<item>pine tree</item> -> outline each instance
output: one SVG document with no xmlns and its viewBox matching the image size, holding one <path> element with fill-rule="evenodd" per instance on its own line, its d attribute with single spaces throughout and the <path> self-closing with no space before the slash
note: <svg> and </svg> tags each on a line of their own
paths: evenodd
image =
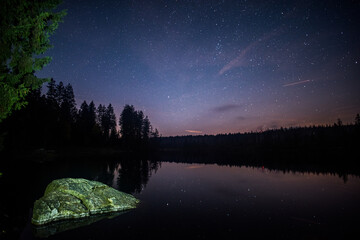
<svg viewBox="0 0 360 240">
<path fill-rule="evenodd" d="M 119 123 L 121 136 L 124 141 L 125 142 L 132 143 L 135 138 L 135 119 L 136 113 L 133 105 L 125 105 L 125 106 L 120 116 Z"/>
<path fill-rule="evenodd" d="M 150 122 L 148 118 L 148 116 L 147 116 L 143 119 L 142 132 L 142 137 L 145 142 L 147 142 L 150 136 L 150 132 L 151 126 Z"/>
<path fill-rule="evenodd" d="M 119 123 L 120 127 L 121 138 L 126 145 L 136 147 L 140 144 L 143 148 L 148 142 L 150 135 L 153 136 L 152 131 L 151 132 L 152 127 L 149 119 L 146 115 L 145 118 L 142 111 L 135 111 L 135 108 L 131 105 L 126 105 L 123 110 L 121 114 Z M 156 134 L 158 135 L 158 131 Z"/>
<path fill-rule="evenodd" d="M 49 38 L 57 28 L 59 23 L 66 14 L 64 11 L 55 13 L 52 11 L 57 7 L 60 2 L 59 0 L 45 0 L 41 1 L 31 0 L 26 1 L 16 0 L 2 0 L 0 10 L 0 106 L 0 122 L 10 114 L 13 110 L 17 110 L 25 106 L 27 103 L 25 99 L 29 92 L 40 87 L 44 82 L 50 79 L 38 78 L 34 72 L 40 70 L 51 61 L 51 57 L 38 57 L 51 47 Z"/>
<path fill-rule="evenodd" d="M 360 123 L 360 114 L 358 113 L 355 118 L 355 125 L 358 125 L 359 127 Z"/>
<path fill-rule="evenodd" d="M 61 109 L 62 113 L 67 120 L 71 121 L 72 124 L 75 120 L 77 111 L 76 107 L 76 103 L 74 94 L 72 86 L 69 83 L 64 89 L 61 102 Z"/>
<path fill-rule="evenodd" d="M 89 114 L 89 106 L 85 100 L 81 105 L 79 110 L 78 117 L 78 123 L 81 127 L 82 126 L 86 123 L 87 120 L 86 120 Z"/>
<path fill-rule="evenodd" d="M 101 128 L 102 133 L 106 141 L 107 140 L 108 140 L 111 134 L 111 132 L 115 131 L 116 133 L 116 117 L 114 113 L 114 110 L 111 104 L 109 104 L 107 108 L 104 106 L 100 104 L 97 110 L 98 114 L 98 123 Z"/>
<path fill-rule="evenodd" d="M 159 132 L 157 128 L 155 128 L 155 129 L 151 134 L 152 138 L 158 138 L 159 136 Z"/>
<path fill-rule="evenodd" d="M 63 101 L 65 97 L 65 90 L 64 85 L 62 81 L 60 81 L 58 85 L 56 87 L 56 93 L 55 97 L 57 104 L 60 107 L 61 106 Z"/>
<path fill-rule="evenodd" d="M 338 117 L 336 125 L 340 127 L 343 125 L 342 120 L 339 118 Z"/>
<path fill-rule="evenodd" d="M 78 112 L 76 124 L 76 138 L 79 144 L 85 146 L 83 145 L 88 145 L 89 141 L 90 141 L 89 136 L 88 115 L 89 117 L 89 106 L 86 101 L 83 101 Z"/>
<path fill-rule="evenodd" d="M 109 104 L 106 110 L 106 114 L 109 124 L 110 137 L 115 138 L 113 137 L 117 135 L 116 126 L 116 116 L 114 112 L 114 110 L 111 104 Z"/>
<path fill-rule="evenodd" d="M 137 111 L 135 115 L 135 137 L 137 141 L 138 139 L 138 141 L 142 139 L 142 135 L 143 125 L 144 115 L 142 111 Z"/>
<path fill-rule="evenodd" d="M 96 124 L 96 109 L 95 105 L 93 101 L 91 101 L 88 108 L 88 117 L 87 121 L 88 123 L 89 129 L 92 129 Z"/>
<path fill-rule="evenodd" d="M 46 96 L 49 101 L 56 102 L 56 83 L 54 79 L 52 77 L 47 86 L 48 90 L 46 94 Z"/>
<path fill-rule="evenodd" d="M 97 109 L 97 122 L 98 124 L 101 128 L 104 133 L 104 117 L 106 109 L 102 104 L 99 104 L 98 108 Z"/>
</svg>

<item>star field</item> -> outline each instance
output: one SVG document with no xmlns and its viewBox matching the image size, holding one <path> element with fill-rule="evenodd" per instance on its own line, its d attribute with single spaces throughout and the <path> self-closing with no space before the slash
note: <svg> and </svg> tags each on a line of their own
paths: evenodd
<svg viewBox="0 0 360 240">
<path fill-rule="evenodd" d="M 65 0 L 59 8 L 68 10 L 68 14 L 51 40 L 54 48 L 47 52 L 54 60 L 38 74 L 73 85 L 78 106 L 81 102 L 94 100 L 95 105 L 113 103 L 118 117 L 125 104 L 131 104 L 148 115 L 152 124 L 164 135 L 210 134 L 264 130 L 271 128 L 325 124 L 332 124 L 340 117 L 344 123 L 353 122 L 356 114 L 360 112 L 360 44 L 360 36 L 358 28 L 360 5 L 355 1 L 138 1 L 75 1 Z"/>
</svg>

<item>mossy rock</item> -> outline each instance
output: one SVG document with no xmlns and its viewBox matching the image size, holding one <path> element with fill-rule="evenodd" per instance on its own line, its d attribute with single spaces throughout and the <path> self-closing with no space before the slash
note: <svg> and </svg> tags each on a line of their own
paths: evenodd
<svg viewBox="0 0 360 240">
<path fill-rule="evenodd" d="M 42 225 L 51 222 L 64 219 L 74 219 L 86 217 L 96 214 L 108 213 L 126 210 L 135 208 L 139 202 L 139 200 L 129 194 L 121 192 L 102 183 L 79 178 L 65 178 L 61 179 L 55 180 L 47 186 L 44 196 L 35 201 L 33 212 L 32 223 L 36 225 Z"/>
</svg>

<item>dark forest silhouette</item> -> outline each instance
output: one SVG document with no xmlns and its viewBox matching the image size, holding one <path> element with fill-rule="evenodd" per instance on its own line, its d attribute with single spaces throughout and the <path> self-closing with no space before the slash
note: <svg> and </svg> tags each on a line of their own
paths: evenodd
<svg viewBox="0 0 360 240">
<path fill-rule="evenodd" d="M 328 172 L 335 173 L 346 178 L 347 174 L 359 174 L 360 170 L 358 162 L 360 158 L 360 152 L 357 150 L 360 145 L 360 118 L 358 113 L 355 118 L 355 124 L 343 125 L 339 118 L 333 125 L 290 128 L 284 128 L 259 132 L 194 136 L 163 137 L 157 140 L 158 148 L 164 153 L 165 161 L 183 162 L 192 163 L 210 163 L 222 165 L 238 166 L 241 165 L 288 171 L 295 171 Z"/>
<path fill-rule="evenodd" d="M 142 111 L 136 111 L 132 105 L 126 105 L 121 114 L 119 122 L 120 128 L 120 133 L 116 127 L 117 120 L 111 103 L 106 106 L 101 104 L 97 108 L 93 100 L 88 104 L 85 100 L 78 110 L 76 107 L 75 97 L 72 86 L 68 83 L 65 87 L 63 82 L 56 83 L 53 79 L 50 80 L 46 94 L 42 94 L 40 89 L 32 91 L 27 97 L 28 106 L 16 112 L 11 116 L 0 124 L 0 136 L 4 150 L 13 152 L 16 151 L 40 149 L 55 149 L 65 147 L 115 147 L 121 149 L 132 150 L 145 149 L 149 147 L 149 142 L 150 138 L 155 138 L 159 135 L 157 129 L 153 130 L 149 118 L 144 115 Z"/>
<path fill-rule="evenodd" d="M 287 128 L 283 128 L 259 132 L 235 133 L 211 135 L 162 137 L 159 142 L 159 146 L 162 150 L 169 151 L 178 151 L 199 152 L 203 151 L 232 152 L 255 152 L 260 149 L 265 150 L 290 150 L 308 148 L 315 150 L 329 149 L 338 150 L 343 150 L 359 146 L 360 140 L 360 127 L 359 114 L 357 114 L 355 120 L 355 124 L 343 125 L 339 118 L 334 125 Z"/>
<path fill-rule="evenodd" d="M 360 114 L 356 114 L 353 124 L 344 125 L 339 117 L 333 125 L 283 128 L 259 132 L 235 133 L 212 135 L 196 135 L 163 137 L 156 139 L 158 148 L 162 153 L 159 158 L 163 161 L 170 162 L 177 162 L 224 165 L 231 166 L 242 166 L 262 168 L 287 172 L 297 172 L 328 173 L 336 174 L 346 182 L 348 174 L 360 175 L 359 163 L 360 153 L 358 149 L 360 145 Z"/>
<path fill-rule="evenodd" d="M 160 137 L 157 129 L 153 130 L 149 118 L 141 111 L 137 110 L 131 105 L 125 105 L 119 117 L 119 125 L 117 129 L 117 120 L 112 104 L 96 106 L 92 100 L 89 104 L 85 100 L 77 110 L 73 89 L 70 84 L 65 85 L 61 82 L 57 83 L 52 79 L 48 84 L 47 94 L 42 94 L 41 90 L 36 90 L 29 94 L 27 99 L 29 103 L 27 107 L 16 112 L 0 124 L 0 145 L 4 152 L 15 153 L 32 151 L 33 152 L 46 152 L 51 150 L 84 148 L 94 150 L 103 148 L 140 153 L 151 151 L 207 155 L 235 155 L 240 157 L 235 158 L 231 157 L 231 161 L 217 158 L 216 163 L 227 164 L 234 164 L 233 159 L 242 159 L 243 164 L 245 159 L 250 164 L 262 165 L 264 161 L 258 159 L 267 159 L 267 163 L 285 164 L 296 163 L 329 165 L 335 163 L 345 163 L 350 167 L 356 164 L 355 157 L 360 157 L 357 148 L 360 144 L 360 115 L 356 115 L 354 123 L 345 126 L 339 118 L 333 125 L 275 129 L 262 132 L 234 133 L 213 135 L 191 136 Z M 100 150 L 97 154 L 103 154 Z M 212 161 L 209 157 L 207 161 Z"/>
</svg>

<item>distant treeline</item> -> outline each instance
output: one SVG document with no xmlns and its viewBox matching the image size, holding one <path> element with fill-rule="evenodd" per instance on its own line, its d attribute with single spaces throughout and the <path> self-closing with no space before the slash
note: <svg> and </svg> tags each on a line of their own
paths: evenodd
<svg viewBox="0 0 360 240">
<path fill-rule="evenodd" d="M 119 126 L 120 130 L 117 130 L 117 120 L 113 107 L 111 103 L 106 106 L 101 104 L 96 107 L 93 101 L 88 104 L 85 100 L 77 110 L 76 106 L 75 98 L 72 86 L 69 84 L 65 86 L 62 82 L 57 83 L 52 79 L 48 84 L 46 94 L 42 94 L 41 89 L 32 91 L 27 97 L 28 106 L 14 113 L 0 124 L 0 147 L 4 151 L 15 151 L 39 149 L 54 149 L 64 147 L 96 147 L 109 146 L 129 150 L 149 147 L 149 142 L 150 138 L 159 136 L 157 129 L 153 130 L 149 118 L 141 111 L 136 111 L 132 105 L 126 105 L 119 117 Z"/>
<path fill-rule="evenodd" d="M 303 152 L 311 153 L 334 152 L 347 152 L 355 150 L 360 146 L 360 117 L 358 113 L 353 124 L 343 125 L 339 118 L 333 125 L 290 128 L 283 128 L 261 132 L 235 133 L 213 135 L 193 136 L 159 137 L 159 132 L 152 128 L 149 118 L 141 111 L 136 111 L 133 105 L 126 105 L 120 115 L 117 128 L 117 120 L 112 103 L 106 106 L 101 104 L 96 107 L 93 101 L 88 104 L 85 100 L 77 110 L 76 106 L 73 87 L 69 84 L 65 86 L 62 82 L 57 83 L 52 79 L 48 84 L 46 93 L 42 94 L 40 89 L 32 91 L 27 97 L 28 106 L 14 113 L 0 124 L 0 150 L 13 152 L 15 151 L 41 149 L 55 149 L 65 147 L 87 147 L 91 148 L 108 147 L 124 150 L 137 150 L 150 149 L 171 152 L 210 153 L 226 153 L 248 155 L 260 154 L 275 152 L 286 152 L 297 153 L 300 157 Z"/>
<path fill-rule="evenodd" d="M 162 137 L 158 139 L 158 149 L 166 155 L 166 161 L 197 163 L 210 163 L 222 165 L 238 166 L 241 165 L 259 167 L 265 167 L 269 169 L 280 169 L 286 171 L 303 171 L 326 172 L 336 173 L 342 176 L 347 176 L 347 174 L 360 174 L 360 163 L 359 165 L 360 153 L 359 149 L 360 143 L 360 118 L 358 113 L 355 124 L 347 125 L 343 125 L 339 120 L 332 126 L 315 126 L 309 127 L 287 128 L 258 132 L 227 134 L 195 136 Z"/>
<path fill-rule="evenodd" d="M 249 153 L 256 152 L 260 150 L 272 151 L 283 150 L 281 151 L 290 150 L 312 149 L 318 151 L 325 149 L 339 150 L 353 148 L 358 148 L 360 145 L 360 118 L 358 113 L 355 119 L 355 124 L 343 125 L 340 119 L 333 126 L 318 126 L 276 129 L 262 132 L 235 133 L 212 135 L 164 137 L 160 138 L 159 143 L 159 148 L 164 151 L 209 152 L 232 152 Z"/>
</svg>

